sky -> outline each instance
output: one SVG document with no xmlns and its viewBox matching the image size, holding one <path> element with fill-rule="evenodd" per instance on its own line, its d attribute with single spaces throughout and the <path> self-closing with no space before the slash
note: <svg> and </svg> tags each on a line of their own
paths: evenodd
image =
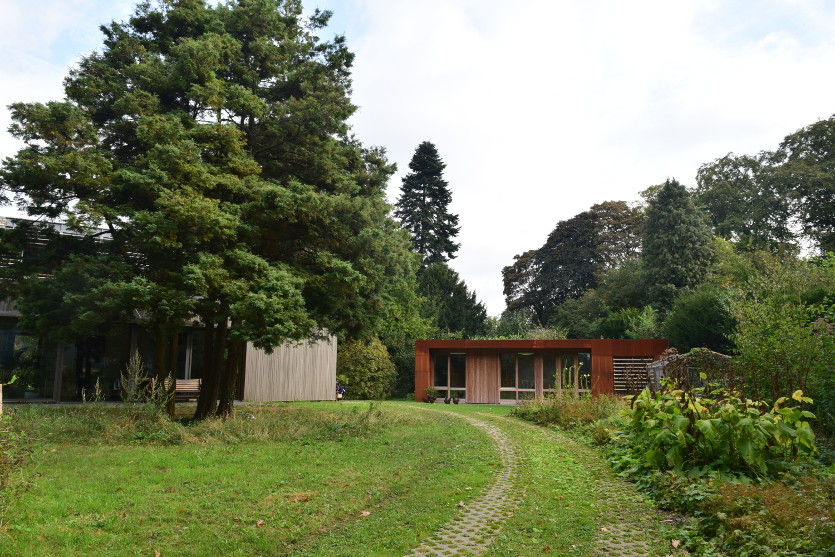
<svg viewBox="0 0 835 557">
<path fill-rule="evenodd" d="M 604 200 L 640 201 L 639 192 L 670 177 L 694 187 L 697 168 L 729 153 L 750 154 L 775 148 L 784 136 L 835 112 L 835 2 L 824 0 L 530 0 L 510 3 L 502 0 L 303 0 L 306 9 L 332 10 L 334 15 L 322 38 L 344 35 L 355 56 L 352 100 L 360 107 L 350 123 L 363 144 L 382 146 L 399 169 L 389 185 L 388 200 L 394 204 L 414 150 L 423 141 L 433 141 L 446 165 L 445 175 L 452 193 L 451 211 L 459 215 L 461 248 L 450 264 L 496 317 L 503 311 L 501 268 L 513 263 L 513 256 L 541 246 L 555 225 Z M 101 47 L 100 24 L 128 17 L 135 2 L 118 0 L 0 0 L 0 108 L 12 103 L 62 99 L 61 80 L 79 57 Z M 0 159 L 13 155 L 20 146 L 6 131 L 11 119 L 4 107 L 0 111 Z M 15 214 L 7 206 L 0 213 Z"/>
</svg>

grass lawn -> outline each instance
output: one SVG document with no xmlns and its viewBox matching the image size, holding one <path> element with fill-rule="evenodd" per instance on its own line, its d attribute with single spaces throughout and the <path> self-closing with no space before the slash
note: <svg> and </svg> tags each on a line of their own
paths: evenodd
<svg viewBox="0 0 835 557">
<path fill-rule="evenodd" d="M 612 495 L 601 491 L 602 459 L 594 452 L 550 431 L 506 417 L 508 407 L 427 405 L 396 402 L 372 408 L 367 404 L 305 403 L 245 407 L 231 423 L 212 422 L 192 425 L 145 423 L 141 415 L 125 418 L 125 410 L 89 407 L 20 409 L 14 421 L 35 440 L 35 451 L 24 471 L 28 487 L 4 510 L 0 532 L 0 555 L 163 555 L 404 555 L 438 529 L 488 482 L 499 460 L 485 434 L 449 412 L 468 414 L 501 427 L 516 444 L 521 458 L 519 485 L 525 496 L 490 550 L 489 555 L 590 555 L 611 518 Z M 636 516 L 645 517 L 653 513 L 644 501 L 629 503 Z M 651 528 L 635 535 L 652 543 L 657 540 Z"/>
</svg>

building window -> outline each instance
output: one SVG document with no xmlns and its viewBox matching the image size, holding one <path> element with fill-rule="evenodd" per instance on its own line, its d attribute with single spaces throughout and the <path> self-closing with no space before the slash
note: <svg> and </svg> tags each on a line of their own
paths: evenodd
<svg viewBox="0 0 835 557">
<path fill-rule="evenodd" d="M 535 376 L 534 353 L 501 353 L 500 358 L 501 375 L 500 390 L 500 402 L 512 403 L 522 400 L 530 400 L 535 398 Z"/>
<path fill-rule="evenodd" d="M 439 398 L 451 398 L 466 399 L 466 354 L 462 353 L 436 353 L 434 359 L 433 387 L 439 392 Z"/>
<path fill-rule="evenodd" d="M 592 386 L 591 363 L 591 356 L 589 352 L 556 354 L 550 353 L 543 354 L 543 392 L 574 393 L 591 392 Z"/>
</svg>

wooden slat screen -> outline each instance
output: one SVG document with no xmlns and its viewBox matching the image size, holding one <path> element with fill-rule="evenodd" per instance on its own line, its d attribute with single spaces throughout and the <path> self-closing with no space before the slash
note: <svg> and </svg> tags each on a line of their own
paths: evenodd
<svg viewBox="0 0 835 557">
<path fill-rule="evenodd" d="M 335 400 L 337 340 L 332 335 L 329 340 L 321 340 L 311 343 L 303 342 L 299 344 L 287 343 L 275 349 L 271 355 L 262 350 L 254 348 L 251 344 L 247 345 L 244 391 L 244 399 L 258 401 Z"/>
<path fill-rule="evenodd" d="M 615 394 L 620 394 L 625 395 L 638 393 L 646 387 L 648 383 L 647 364 L 652 362 L 654 358 L 648 357 L 621 357 L 613 356 L 614 378 L 614 388 Z"/>
</svg>

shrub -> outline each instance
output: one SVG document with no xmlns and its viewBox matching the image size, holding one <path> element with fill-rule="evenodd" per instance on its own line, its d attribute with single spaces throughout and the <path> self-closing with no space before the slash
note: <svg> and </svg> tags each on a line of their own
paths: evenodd
<svg viewBox="0 0 835 557">
<path fill-rule="evenodd" d="M 726 306 L 723 290 L 716 286 L 708 284 L 691 291 L 685 291 L 679 295 L 666 317 L 662 328 L 664 336 L 681 352 L 686 352 L 696 347 L 705 347 L 718 352 L 727 353 L 733 345 L 729 338 L 733 331 L 735 323 Z"/>
<path fill-rule="evenodd" d="M 337 381 L 348 389 L 345 397 L 355 399 L 378 399 L 390 396 L 393 390 L 396 373 L 396 369 L 385 347 L 377 338 L 369 342 L 363 341 L 349 341 L 339 346 L 337 358 Z"/>
<path fill-rule="evenodd" d="M 746 478 L 773 477 L 785 468 L 786 463 L 813 456 L 816 452 L 813 433 L 808 421 L 814 414 L 800 408 L 800 404 L 813 402 L 798 390 L 790 398 L 799 404 L 787 407 L 788 397 L 781 397 L 770 410 L 765 403 L 741 399 L 737 393 L 724 389 L 713 390 L 708 396 L 697 396 L 703 389 L 675 390 L 673 381 L 665 381 L 665 388 L 654 393 L 647 389 L 633 399 L 628 415 L 629 422 L 617 435 L 617 446 L 610 457 L 616 469 L 634 475 L 653 470 L 670 470 L 680 475 L 697 476 L 715 472 L 730 478 Z"/>
<path fill-rule="evenodd" d="M 587 428 L 592 440 L 599 444 L 606 443 L 615 427 L 607 422 L 618 415 L 625 407 L 622 399 L 617 397 L 603 395 L 595 397 L 587 395 L 561 394 L 524 402 L 511 410 L 511 415 L 542 425 L 554 425 L 569 429 L 578 427 Z"/>
<path fill-rule="evenodd" d="M 724 555 L 771 556 L 804 555 L 819 556 L 830 555 L 835 543 L 835 478 L 822 479 L 809 475 L 790 482 L 777 482 L 757 485 L 725 484 L 718 488 L 715 496 L 708 499 L 701 507 L 696 521 L 692 524 L 687 546 L 694 550 L 709 548 Z"/>
</svg>

